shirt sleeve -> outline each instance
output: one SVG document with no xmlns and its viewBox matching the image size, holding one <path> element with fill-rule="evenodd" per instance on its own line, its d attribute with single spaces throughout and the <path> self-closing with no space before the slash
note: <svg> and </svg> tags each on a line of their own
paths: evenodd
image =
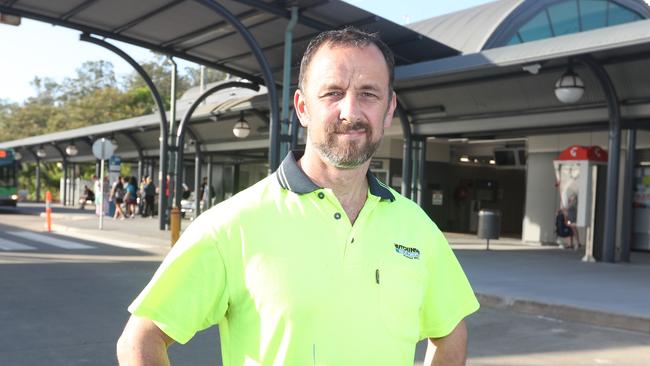
<svg viewBox="0 0 650 366">
<path fill-rule="evenodd" d="M 469 283 L 458 261 L 441 231 L 435 226 L 433 236 L 432 251 L 427 258 L 427 282 L 423 304 L 420 315 L 420 339 L 445 337 L 467 316 L 478 310 L 479 304 Z"/>
<path fill-rule="evenodd" d="M 200 220 L 196 220 L 186 230 L 162 263 L 147 286 L 127 309 L 134 315 L 150 319 L 165 333 L 178 343 L 185 344 L 198 332 L 220 322 L 226 312 L 229 300 L 225 264 L 213 232 L 205 229 L 206 223 L 200 224 Z"/>
</svg>

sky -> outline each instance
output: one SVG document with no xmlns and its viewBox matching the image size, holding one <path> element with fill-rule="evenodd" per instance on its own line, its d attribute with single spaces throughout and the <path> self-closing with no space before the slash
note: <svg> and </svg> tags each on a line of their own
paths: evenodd
<svg viewBox="0 0 650 366">
<path fill-rule="evenodd" d="M 48 77 L 60 82 L 66 77 L 74 77 L 76 69 L 85 61 L 107 60 L 112 63 L 119 79 L 132 71 L 131 66 L 111 52 L 93 44 L 79 41 L 80 32 L 27 19 L 23 19 L 19 27 L 0 24 L 0 98 L 14 102 L 22 102 L 30 96 L 34 96 L 35 92 L 30 83 L 36 76 L 43 78 Z M 410 23 L 474 6 L 488 2 L 488 0 L 457 0 L 453 1 L 443 0 L 428 1 L 420 0 L 400 0 L 397 8 L 395 0 L 349 0 L 347 2 L 400 24 Z M 148 50 L 115 41 L 111 41 L 139 62 L 147 61 L 153 58 L 153 54 Z M 176 59 L 180 71 L 193 64 L 189 62 Z"/>
</svg>

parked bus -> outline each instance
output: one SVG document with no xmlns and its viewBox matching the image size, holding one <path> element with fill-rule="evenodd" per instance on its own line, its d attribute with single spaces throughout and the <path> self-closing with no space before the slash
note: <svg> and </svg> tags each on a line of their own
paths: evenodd
<svg viewBox="0 0 650 366">
<path fill-rule="evenodd" d="M 15 159 L 15 155 L 13 149 L 0 149 L 0 206 L 16 206 L 18 198 L 17 191 L 17 179 L 16 175 L 17 167 L 17 163 Z"/>
</svg>

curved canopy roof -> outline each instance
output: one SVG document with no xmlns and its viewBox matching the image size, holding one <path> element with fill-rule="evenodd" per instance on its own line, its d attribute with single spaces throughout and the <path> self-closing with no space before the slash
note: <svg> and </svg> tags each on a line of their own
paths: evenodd
<svg viewBox="0 0 650 366">
<path fill-rule="evenodd" d="M 479 6 L 432 18 L 407 25 L 407 27 L 458 50 L 465 54 L 477 53 L 483 50 L 595 29 L 650 18 L 650 7 L 641 0 L 551 0 L 547 1 L 531 0 L 499 0 Z"/>
<path fill-rule="evenodd" d="M 61 0 L 53 1 L 31 0 L 0 0 L 0 13 L 17 15 L 144 47 L 161 53 L 182 58 L 224 71 L 238 77 L 262 84 L 261 70 L 253 54 L 244 39 L 225 18 L 207 6 L 215 0 Z M 366 30 L 378 32 L 396 54 L 396 63 L 400 65 L 456 55 L 457 51 L 411 30 L 341 1 L 314 0 L 284 1 L 258 0 L 221 0 L 217 2 L 231 12 L 251 33 L 257 41 L 269 62 L 276 82 L 282 81 L 284 50 L 284 34 L 291 17 L 290 5 L 295 4 L 299 11 L 298 22 L 293 33 L 293 83 L 295 83 L 300 58 L 310 39 L 323 30 L 335 29 L 347 25 L 354 25 Z"/>
<path fill-rule="evenodd" d="M 443 15 L 423 20 L 406 26 L 428 37 L 437 40 L 466 54 L 480 52 L 488 38 L 512 11 L 522 4 L 525 0 L 501 0 Z"/>
<path fill-rule="evenodd" d="M 187 145 L 186 151 L 192 155 L 196 150 L 196 141 L 203 153 L 218 154 L 228 151 L 228 155 L 222 157 L 227 160 L 239 159 L 241 151 L 246 151 L 248 158 L 264 159 L 268 145 L 268 117 L 267 88 L 261 87 L 259 91 L 240 88 L 228 88 L 212 94 L 194 112 L 185 141 Z M 79 153 L 68 160 L 72 162 L 94 161 L 91 148 L 92 142 L 101 137 L 115 139 L 119 147 L 117 151 L 124 160 L 157 159 L 160 130 L 158 113 L 146 115 L 117 121 L 4 142 L 0 142 L 0 148 L 12 148 L 21 153 L 25 161 L 35 161 L 34 153 L 36 148 L 42 147 L 47 155 L 43 161 L 57 161 L 61 159 L 59 151 L 64 151 L 66 146 L 71 143 L 75 144 Z M 187 91 L 177 102 L 177 117 L 183 116 L 200 93 L 198 86 Z M 251 135 L 245 140 L 234 139 L 232 131 L 235 123 L 242 117 L 248 122 L 251 128 Z M 226 80 L 218 83 L 208 84 L 207 88 L 223 83 L 229 82 L 234 80 Z M 256 150 L 255 154 L 250 153 Z"/>
</svg>

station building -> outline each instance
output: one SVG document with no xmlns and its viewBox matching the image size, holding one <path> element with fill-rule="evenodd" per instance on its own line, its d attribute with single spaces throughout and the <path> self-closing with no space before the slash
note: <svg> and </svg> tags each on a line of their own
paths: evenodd
<svg viewBox="0 0 650 366">
<path fill-rule="evenodd" d="M 370 167 L 377 175 L 396 190 L 404 190 L 404 172 L 411 174 L 408 196 L 417 201 L 443 231 L 476 233 L 479 209 L 495 209 L 501 213 L 501 234 L 532 243 L 555 243 L 554 213 L 562 206 L 553 161 L 570 146 L 599 146 L 616 160 L 615 220 L 617 251 L 619 256 L 627 234 L 633 236 L 633 249 L 648 249 L 650 226 L 642 197 L 650 178 L 650 137 L 647 132 L 650 113 L 650 73 L 646 72 L 650 51 L 650 9 L 645 2 L 634 0 L 501 0 L 407 25 L 408 29 L 455 52 L 435 58 L 402 64 L 396 67 L 396 90 L 402 113 L 397 115 Z M 182 180 L 192 187 L 198 177 L 209 175 L 217 192 L 216 201 L 222 200 L 268 174 L 269 114 L 266 88 L 255 91 L 230 88 L 208 98 L 192 117 Z M 140 174 L 156 175 L 159 131 L 157 114 L 47 135 L 0 143 L 0 147 L 12 147 L 34 152 L 37 148 L 49 149 L 48 155 L 57 156 L 53 145 L 87 139 L 78 156 L 69 158 L 71 163 L 93 162 L 87 137 L 110 136 L 120 145 L 118 152 L 124 162 L 136 165 Z M 569 104 L 558 100 L 557 89 L 566 86 L 582 90 L 581 98 Z M 202 91 L 195 87 L 178 101 L 179 116 Z M 244 120 L 249 128 L 245 138 L 233 137 L 233 127 Z M 408 121 L 411 144 L 406 147 L 404 121 Z M 198 152 L 211 160 L 197 163 L 192 157 Z M 405 169 L 405 149 L 412 159 Z M 298 146 L 303 141 L 304 131 L 298 132 Z M 635 224 L 625 232 L 625 221 Z M 588 235 L 582 227 L 581 237 Z"/>
</svg>

